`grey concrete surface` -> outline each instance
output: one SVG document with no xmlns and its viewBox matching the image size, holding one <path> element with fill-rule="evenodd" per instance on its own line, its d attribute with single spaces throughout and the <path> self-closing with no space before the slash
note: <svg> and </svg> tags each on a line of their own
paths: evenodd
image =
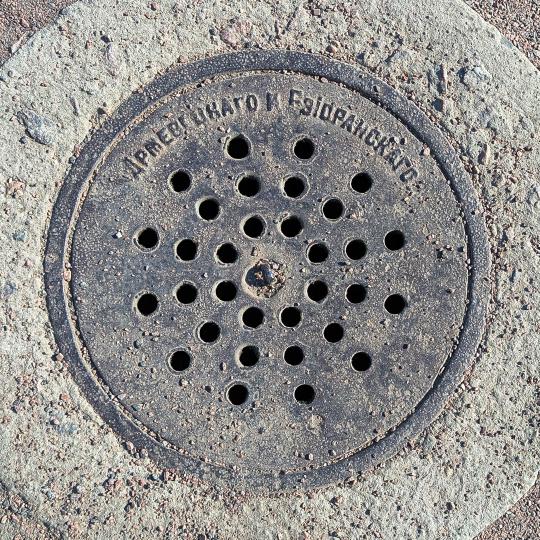
<svg viewBox="0 0 540 540">
<path fill-rule="evenodd" d="M 6 118 L 1 147 L 15 151 L 24 164 L 5 156 L 0 168 L 6 193 L 2 202 L 9 229 L 2 229 L 11 258 L 3 262 L 1 287 L 7 308 L 2 317 L 4 338 L 1 350 L 11 371 L 4 375 L 6 441 L 0 443 L 3 462 L 1 473 L 12 518 L 2 520 L 7 536 L 35 530 L 36 534 L 82 536 L 89 525 L 92 536 L 101 538 L 106 530 L 119 537 L 169 531 L 229 538 L 263 534 L 265 529 L 288 539 L 310 530 L 313 537 L 471 538 L 526 491 L 537 471 L 538 360 L 530 337 L 538 291 L 532 266 L 538 253 L 537 196 L 534 172 L 537 168 L 534 93 L 538 85 L 537 75 L 506 42 L 459 3 L 434 7 L 422 3 L 408 8 L 391 3 L 381 12 L 367 6 L 352 16 L 349 9 L 326 4 L 310 9 L 286 5 L 278 16 L 265 4 L 260 4 L 261 14 L 244 11 L 245 6 L 230 7 L 217 21 L 204 19 L 204 5 L 190 12 L 202 27 L 220 29 L 215 40 L 198 32 L 166 2 L 156 9 L 143 5 L 101 6 L 90 32 L 76 17 L 90 18 L 89 3 L 80 3 L 61 20 L 59 27 L 38 36 L 6 65 L 2 106 Z M 208 54 L 249 43 L 270 46 L 303 45 L 361 65 L 388 79 L 438 119 L 468 157 L 468 164 L 488 209 L 494 251 L 498 261 L 495 277 L 495 311 L 485 349 L 461 393 L 423 440 L 356 486 L 296 497 L 294 510 L 286 500 L 253 500 L 186 485 L 171 472 L 157 470 L 136 455 L 128 461 L 123 450 L 66 379 L 61 359 L 53 355 L 39 294 L 39 252 L 47 216 L 42 200 L 50 202 L 73 147 L 91 127 L 97 107 L 113 109 L 126 94 L 119 81 L 132 89 L 177 59 L 171 51 L 151 55 L 136 42 L 174 43 L 181 37 L 181 61 L 188 61 L 200 47 Z M 52 119 L 52 146 L 41 148 L 27 138 L 15 117 L 23 104 Z M 112 34 L 122 53 L 118 72 L 112 80 L 101 57 L 99 33 Z M 442 97 L 429 86 L 424 53 L 432 66 L 442 61 L 452 75 L 449 91 Z M 434 21 L 449 8 L 457 11 L 444 19 L 457 42 L 457 50 L 446 52 Z M 66 103 L 74 96 L 82 113 L 81 125 L 74 126 Z M 269 34 L 267 20 L 292 21 L 285 33 Z M 451 114 L 442 119 L 432 107 L 433 99 L 442 99 Z M 152 510 L 171 502 L 169 518 L 156 520 Z M 314 41 L 301 35 L 301 23 L 321 33 Z M 343 37 L 331 27 L 353 34 L 357 17 L 365 24 L 355 36 Z M 120 13 L 130 21 L 121 29 L 111 13 Z M 360 509 L 358 522 L 351 526 L 348 508 Z M 76 71 L 72 56 L 85 62 L 85 72 Z M 505 73 L 492 58 L 505 58 Z M 84 93 L 67 75 L 85 83 Z M 251 27 L 233 22 L 229 19 L 251 21 Z M 144 72 L 133 76 L 131 69 L 135 64 Z M 265 527 L 252 521 L 264 516 Z M 390 60 L 399 51 L 400 63 Z M 98 498 L 108 496 L 108 507 Z M 212 502 L 200 503 L 205 494 Z"/>
</svg>

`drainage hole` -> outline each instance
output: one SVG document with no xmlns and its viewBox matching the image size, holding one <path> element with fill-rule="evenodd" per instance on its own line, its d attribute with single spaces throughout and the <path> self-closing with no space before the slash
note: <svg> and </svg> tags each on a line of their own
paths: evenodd
<svg viewBox="0 0 540 540">
<path fill-rule="evenodd" d="M 169 365 L 172 370 L 176 372 L 184 371 L 190 366 L 191 362 L 191 357 L 189 353 L 185 351 L 181 350 L 180 351 L 176 351 L 171 354 L 169 358 Z"/>
<path fill-rule="evenodd" d="M 240 351 L 238 358 L 239 363 L 244 367 L 252 367 L 256 365 L 260 357 L 260 353 L 258 347 L 254 346 L 244 346 Z"/>
<path fill-rule="evenodd" d="M 365 300 L 367 293 L 366 289 L 363 285 L 357 284 L 353 284 L 348 287 L 346 293 L 346 297 L 348 301 L 354 304 L 360 303 Z"/>
<path fill-rule="evenodd" d="M 150 293 L 144 293 L 138 298 L 136 303 L 136 307 L 139 313 L 144 316 L 148 316 L 154 313 L 158 308 L 158 299 L 154 294 Z"/>
<path fill-rule="evenodd" d="M 308 248 L 307 256 L 309 261 L 316 264 L 326 261 L 329 255 L 329 251 L 326 245 L 322 243 L 315 243 Z"/>
<path fill-rule="evenodd" d="M 343 338 L 344 334 L 344 329 L 340 324 L 336 323 L 331 323 L 325 327 L 323 334 L 326 341 L 333 343 L 339 342 Z"/>
<path fill-rule="evenodd" d="M 247 401 L 249 394 L 248 388 L 242 384 L 235 384 L 229 388 L 227 392 L 227 398 L 230 403 L 237 406 L 241 405 Z"/>
<path fill-rule="evenodd" d="M 229 156 L 234 159 L 244 159 L 249 155 L 250 147 L 248 140 L 242 135 L 238 135 L 230 140 L 227 145 L 226 151 Z"/>
<path fill-rule="evenodd" d="M 220 327 L 214 322 L 210 321 L 204 323 L 199 330 L 199 336 L 202 341 L 206 343 L 212 343 L 218 340 L 221 332 Z"/>
<path fill-rule="evenodd" d="M 394 294 L 387 297 L 385 301 L 384 306 L 387 311 L 392 314 L 400 314 L 404 310 L 407 305 L 407 303 L 404 297 L 398 294 Z"/>
<path fill-rule="evenodd" d="M 190 239 L 184 239 L 177 244 L 176 250 L 177 256 L 183 261 L 190 261 L 196 258 L 197 254 L 197 243 Z"/>
<path fill-rule="evenodd" d="M 262 310 L 256 307 L 248 307 L 242 314 L 242 321 L 246 327 L 254 329 L 259 327 L 263 324 L 264 320 L 264 314 Z"/>
<path fill-rule="evenodd" d="M 344 206 L 342 202 L 337 198 L 333 198 L 328 200 L 323 204 L 322 209 L 323 214 L 327 219 L 332 220 L 337 220 L 343 216 L 344 210 Z"/>
<path fill-rule="evenodd" d="M 352 260 L 359 260 L 365 256 L 367 251 L 365 243 L 362 240 L 357 239 L 349 241 L 346 245 L 345 252 L 348 258 Z"/>
<path fill-rule="evenodd" d="M 191 179 L 189 174 L 185 171 L 179 170 L 171 175 L 169 182 L 170 186 L 173 191 L 178 193 L 186 191 L 190 188 L 191 184 Z"/>
<path fill-rule="evenodd" d="M 257 238 L 261 237 L 264 232 L 265 228 L 265 224 L 263 219 L 259 216 L 252 216 L 245 221 L 243 225 L 243 230 L 246 235 L 251 238 Z"/>
<path fill-rule="evenodd" d="M 204 220 L 209 221 L 215 220 L 218 216 L 220 212 L 220 207 L 218 202 L 214 199 L 206 199 L 201 201 L 198 207 L 198 213 L 200 217 Z"/>
<path fill-rule="evenodd" d="M 294 155 L 300 159 L 304 160 L 308 160 L 314 155 L 315 149 L 314 143 L 311 139 L 307 138 L 302 138 L 295 142 L 293 149 Z"/>
<path fill-rule="evenodd" d="M 254 176 L 249 175 L 241 178 L 237 186 L 238 192 L 242 195 L 246 197 L 253 197 L 259 193 L 261 187 L 260 182 L 258 178 Z"/>
<path fill-rule="evenodd" d="M 308 298 L 315 302 L 321 302 L 327 297 L 328 293 L 328 287 L 326 283 L 322 281 L 318 280 L 317 281 L 311 282 L 308 286 L 306 291 Z"/>
<path fill-rule="evenodd" d="M 351 181 L 351 188 L 355 191 L 359 193 L 365 193 L 371 189 L 373 183 L 372 178 L 369 174 L 364 172 L 365 173 L 360 173 L 354 176 Z"/>
<path fill-rule="evenodd" d="M 189 304 L 193 303 L 196 299 L 198 294 L 197 288 L 192 284 L 188 283 L 184 283 L 178 287 L 176 292 L 176 296 L 179 302 L 183 304 Z"/>
<path fill-rule="evenodd" d="M 302 313 L 298 308 L 294 307 L 286 307 L 281 311 L 280 316 L 280 320 L 283 325 L 290 328 L 296 327 L 300 324 L 302 317 Z"/>
<path fill-rule="evenodd" d="M 401 249 L 405 244 L 405 238 L 403 233 L 399 230 L 395 230 L 387 233 L 384 240 L 384 243 L 387 249 L 394 251 Z"/>
<path fill-rule="evenodd" d="M 294 345 L 287 348 L 284 352 L 284 359 L 287 364 L 295 366 L 300 364 L 304 359 L 304 352 L 302 348 L 298 346 Z"/>
<path fill-rule="evenodd" d="M 280 229 L 282 233 L 285 237 L 291 238 L 296 236 L 301 233 L 303 229 L 303 225 L 302 221 L 298 218 L 294 216 L 290 216 L 283 220 L 280 225 Z"/>
<path fill-rule="evenodd" d="M 359 372 L 366 371 L 371 367 L 372 361 L 370 355 L 364 352 L 357 352 L 352 356 L 351 360 L 351 364 L 354 370 Z"/>
<path fill-rule="evenodd" d="M 157 246 L 159 240 L 159 236 L 156 230 L 149 227 L 142 230 L 137 234 L 136 241 L 137 245 L 141 248 L 146 249 L 151 249 Z"/>
<path fill-rule="evenodd" d="M 230 281 L 222 281 L 217 284 L 215 291 L 216 296 L 219 300 L 224 301 L 231 301 L 235 299 L 237 295 L 237 288 L 234 282 Z"/>
<path fill-rule="evenodd" d="M 294 392 L 294 396 L 295 400 L 299 403 L 305 404 L 309 404 L 313 402 L 315 397 L 315 390 L 311 385 L 303 384 L 296 388 Z"/>
<path fill-rule="evenodd" d="M 236 248 L 233 244 L 229 243 L 224 243 L 217 248 L 216 255 L 218 261 L 224 264 L 230 264 L 235 263 L 238 259 L 238 252 Z"/>
<path fill-rule="evenodd" d="M 296 177 L 289 177 L 284 181 L 283 188 L 285 195 L 291 198 L 297 198 L 301 196 L 305 192 L 306 188 L 305 182 L 302 178 Z"/>
</svg>

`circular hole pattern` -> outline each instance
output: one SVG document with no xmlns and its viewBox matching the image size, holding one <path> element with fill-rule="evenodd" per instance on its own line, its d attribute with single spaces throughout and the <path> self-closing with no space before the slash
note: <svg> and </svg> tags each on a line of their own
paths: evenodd
<svg viewBox="0 0 540 540">
<path fill-rule="evenodd" d="M 345 252 L 348 258 L 352 260 L 359 260 L 365 256 L 367 252 L 366 244 L 361 240 L 355 238 L 347 243 L 345 248 Z"/>
<path fill-rule="evenodd" d="M 343 338 L 344 334 L 344 329 L 340 324 L 336 323 L 329 323 L 325 328 L 323 333 L 324 337 L 328 342 L 333 343 L 337 343 Z"/>
<path fill-rule="evenodd" d="M 199 330 L 199 336 L 201 340 L 206 343 L 212 343 L 216 342 L 219 338 L 221 333 L 220 327 L 214 322 L 208 321 L 201 326 Z"/>
<path fill-rule="evenodd" d="M 193 303 L 196 299 L 198 294 L 197 288 L 193 284 L 189 283 L 184 283 L 178 287 L 176 292 L 176 296 L 179 302 L 183 304 L 189 304 Z"/>
<path fill-rule="evenodd" d="M 351 360 L 351 364 L 354 370 L 359 372 L 366 371 L 371 367 L 372 361 L 370 355 L 364 352 L 357 352 L 352 356 Z"/>
<path fill-rule="evenodd" d="M 191 177 L 186 171 L 180 170 L 172 174 L 169 181 L 170 186 L 173 191 L 178 193 L 187 191 L 191 185 Z"/>
<path fill-rule="evenodd" d="M 215 291 L 216 297 L 221 300 L 225 302 L 231 301 L 235 299 L 237 295 L 237 287 L 235 283 L 231 281 L 222 281 L 217 284 Z"/>
<path fill-rule="evenodd" d="M 344 206 L 340 199 L 332 198 L 323 203 L 322 210 L 323 214 L 326 218 L 330 220 L 335 221 L 341 218 L 344 212 Z"/>
<path fill-rule="evenodd" d="M 308 160 L 312 158 L 315 152 L 315 146 L 312 140 L 306 137 L 300 139 L 295 142 L 293 149 L 294 155 L 298 158 L 302 160 Z"/>
<path fill-rule="evenodd" d="M 405 243 L 405 236 L 400 230 L 394 230 L 387 233 L 384 239 L 384 243 L 387 249 L 394 251 L 398 250 L 404 247 Z"/>
<path fill-rule="evenodd" d="M 293 307 L 286 307 L 281 311 L 280 316 L 280 320 L 282 324 L 286 327 L 290 328 L 294 328 L 300 324 L 302 318 L 302 314 L 299 308 Z"/>
<path fill-rule="evenodd" d="M 260 352 L 257 346 L 244 346 L 240 351 L 238 356 L 238 360 L 241 366 L 246 367 L 251 367 L 255 366 L 258 362 L 260 358 Z"/>
<path fill-rule="evenodd" d="M 285 179 L 283 186 L 283 190 L 286 196 L 292 198 L 297 198 L 301 196 L 305 193 L 306 189 L 306 184 L 304 180 L 299 177 L 293 176 Z"/>
<path fill-rule="evenodd" d="M 329 251 L 326 245 L 320 242 L 313 244 L 308 248 L 307 255 L 308 260 L 314 264 L 318 264 L 322 263 L 326 261 L 329 255 Z"/>
<path fill-rule="evenodd" d="M 198 207 L 198 213 L 201 218 L 206 221 L 211 221 L 215 220 L 218 216 L 220 212 L 220 206 L 217 200 L 210 198 L 201 201 Z"/>
<path fill-rule="evenodd" d="M 175 372 L 179 372 L 184 371 L 190 367 L 191 361 L 191 357 L 189 353 L 183 350 L 179 350 L 172 353 L 169 358 L 169 365 L 171 369 Z"/>
<path fill-rule="evenodd" d="M 407 307 L 407 303 L 404 297 L 398 294 L 394 294 L 387 297 L 384 304 L 386 311 L 392 314 L 400 314 Z"/>
<path fill-rule="evenodd" d="M 303 228 L 303 224 L 301 220 L 295 216 L 291 216 L 286 218 L 281 222 L 280 227 L 281 232 L 285 237 L 290 238 L 294 237 L 298 235 L 302 232 Z"/>
<path fill-rule="evenodd" d="M 304 359 L 304 351 L 300 346 L 294 345 L 288 347 L 284 352 L 284 359 L 287 364 L 295 366 L 300 364 Z"/>
<path fill-rule="evenodd" d="M 244 404 L 247 400 L 249 396 L 249 392 L 247 387 L 243 384 L 237 383 L 230 387 L 227 392 L 227 398 L 230 403 L 237 406 Z"/>
<path fill-rule="evenodd" d="M 246 327 L 253 329 L 260 327 L 264 321 L 264 312 L 260 308 L 254 307 L 248 307 L 242 314 L 242 321 Z"/>
<path fill-rule="evenodd" d="M 259 193 L 261 188 L 260 180 L 255 176 L 250 175 L 246 175 L 241 178 L 238 183 L 237 188 L 238 192 L 242 195 L 246 197 L 253 197 Z"/>
<path fill-rule="evenodd" d="M 265 224 L 263 219 L 259 216 L 253 216 L 244 221 L 243 230 L 246 235 L 251 238 L 258 238 L 262 236 L 264 232 L 265 228 Z"/>
<path fill-rule="evenodd" d="M 136 307 L 139 313 L 144 316 L 148 316 L 152 314 L 157 311 L 158 307 L 158 299 L 154 294 L 150 293 L 144 293 L 139 296 L 136 302 Z"/>
<path fill-rule="evenodd" d="M 355 191 L 359 193 L 365 193 L 371 189 L 373 182 L 371 176 L 367 173 L 363 172 L 355 175 L 351 181 L 351 188 Z"/>
<path fill-rule="evenodd" d="M 309 299 L 315 302 L 321 302 L 327 297 L 328 293 L 328 287 L 326 283 L 322 281 L 318 280 L 310 283 L 306 289 L 306 293 Z"/>
<path fill-rule="evenodd" d="M 195 259 L 197 255 L 198 247 L 196 242 L 190 239 L 184 239 L 178 243 L 176 249 L 177 257 L 183 261 L 190 261 Z"/>
<path fill-rule="evenodd" d="M 245 136 L 239 135 L 228 141 L 225 150 L 229 157 L 236 160 L 246 159 L 251 151 L 251 144 Z M 261 192 L 261 180 L 253 174 L 245 174 L 238 179 L 236 188 L 241 197 L 252 198 Z M 308 189 L 307 181 L 300 176 L 289 176 L 282 181 L 283 194 L 290 199 L 300 198 Z M 266 223 L 263 217 L 253 214 L 242 221 L 242 230 L 248 238 L 260 238 L 266 232 Z M 237 351 L 236 359 L 240 367 L 251 368 L 258 364 L 261 356 L 259 348 L 254 345 L 245 345 Z M 337 221 L 344 216 L 345 206 L 339 198 L 333 197 L 324 201 L 320 206 L 323 217 L 331 221 Z M 215 220 L 221 213 L 220 202 L 210 197 L 198 202 L 197 211 L 200 218 L 206 221 Z M 251 306 L 241 311 L 241 320 L 247 329 L 258 329 L 265 321 L 265 313 L 258 307 Z M 146 250 L 155 248 L 160 240 L 158 232 L 151 226 L 138 231 L 134 239 L 137 246 Z M 300 217 L 292 215 L 285 218 L 279 223 L 279 231 L 287 238 L 294 238 L 303 231 L 304 225 Z M 322 303 L 329 295 L 329 286 L 323 281 L 319 279 L 307 283 L 306 297 L 313 302 Z M 181 372 L 191 367 L 192 355 L 185 350 L 176 350 L 169 355 L 168 362 L 170 369 L 175 372 Z M 219 301 L 230 302 L 238 296 L 238 286 L 231 280 L 222 280 L 215 285 L 215 296 Z M 232 243 L 227 242 L 218 246 L 215 255 L 217 262 L 227 265 L 237 263 L 240 253 Z M 169 186 L 177 194 L 191 189 L 192 179 L 188 172 L 179 169 L 169 177 Z M 303 315 L 298 307 L 289 306 L 282 309 L 279 315 L 280 324 L 288 328 L 296 328 L 301 324 Z M 316 153 L 315 143 L 305 136 L 293 144 L 293 153 L 299 160 L 310 160 Z M 218 341 L 221 335 L 221 328 L 216 322 L 206 321 L 199 327 L 198 336 L 202 342 L 210 344 Z M 191 239 L 183 239 L 176 245 L 177 257 L 184 262 L 194 260 L 198 254 L 198 243 Z M 157 311 L 159 304 L 157 297 L 151 293 L 141 293 L 136 302 L 136 308 L 140 314 L 147 316 Z M 309 246 L 306 253 L 307 259 L 314 264 L 324 263 L 329 258 L 329 249 L 325 243 L 318 241 Z M 245 404 L 249 396 L 248 387 L 242 383 L 234 383 L 226 392 L 227 400 L 234 405 Z M 346 243 L 344 251 L 349 260 L 359 260 L 367 254 L 366 244 L 361 239 L 352 239 Z M 176 289 L 177 300 L 182 304 L 191 304 L 198 298 L 198 290 L 194 284 L 185 282 Z M 290 345 L 283 352 L 284 361 L 291 366 L 301 365 L 305 358 L 304 349 L 298 345 Z M 384 245 L 388 250 L 395 251 L 405 247 L 405 238 L 403 232 L 393 229 L 384 236 Z M 372 177 L 366 172 L 355 175 L 350 182 L 351 189 L 358 193 L 367 193 L 373 185 Z M 301 384 L 294 389 L 294 398 L 299 404 L 311 404 L 315 398 L 315 388 L 309 384 Z M 344 327 L 334 321 L 323 328 L 323 337 L 329 343 L 337 343 L 344 338 Z M 372 359 L 367 352 L 355 352 L 350 359 L 351 367 L 358 372 L 368 371 L 372 364 Z M 367 288 L 359 283 L 347 286 L 345 297 L 353 305 L 366 300 Z M 392 314 L 400 314 L 408 304 L 402 295 L 394 294 L 387 297 L 384 303 L 385 310 Z"/>
<path fill-rule="evenodd" d="M 294 397 L 297 402 L 303 404 L 310 404 L 314 401 L 315 397 L 315 392 L 314 388 L 310 385 L 306 384 L 302 384 L 295 389 L 294 393 Z"/>
<path fill-rule="evenodd" d="M 354 304 L 360 303 L 365 300 L 366 296 L 367 296 L 367 292 L 366 288 L 362 285 L 358 284 L 353 284 L 348 287 L 346 293 L 346 297 L 348 301 Z"/>
<path fill-rule="evenodd" d="M 248 141 L 243 135 L 238 135 L 229 140 L 226 147 L 226 151 L 228 155 L 232 158 L 237 160 L 244 159 L 249 155 L 250 150 L 250 146 Z"/>
<path fill-rule="evenodd" d="M 216 251 L 216 257 L 218 261 L 224 264 L 231 264 L 235 263 L 238 259 L 239 255 L 237 250 L 235 246 L 231 243 L 225 243 L 220 245 Z"/>
<path fill-rule="evenodd" d="M 139 247 L 143 249 L 151 249 L 157 246 L 159 240 L 159 236 L 156 230 L 150 227 L 146 227 L 137 234 L 136 238 L 136 242 Z"/>
</svg>

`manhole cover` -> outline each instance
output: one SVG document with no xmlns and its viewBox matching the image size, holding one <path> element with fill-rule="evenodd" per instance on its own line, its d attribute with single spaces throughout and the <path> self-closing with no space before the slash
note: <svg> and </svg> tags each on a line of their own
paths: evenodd
<svg viewBox="0 0 540 540">
<path fill-rule="evenodd" d="M 52 218 L 46 261 L 49 309 L 58 342 L 90 400 L 119 433 L 164 465 L 177 467 L 211 480 L 235 481 L 236 485 L 279 488 L 339 481 L 378 462 L 431 421 L 458 381 L 479 340 L 484 304 L 476 288 L 488 265 L 483 231 L 472 189 L 447 144 L 418 110 L 383 83 L 342 64 L 298 53 L 251 52 L 210 59 L 170 73 L 130 99 L 86 145 L 63 186 Z"/>
</svg>

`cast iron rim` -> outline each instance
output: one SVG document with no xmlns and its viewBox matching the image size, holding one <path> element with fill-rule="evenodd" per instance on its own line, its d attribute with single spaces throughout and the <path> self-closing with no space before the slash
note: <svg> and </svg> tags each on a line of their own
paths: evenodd
<svg viewBox="0 0 540 540">
<path fill-rule="evenodd" d="M 382 81 L 360 71 L 355 67 L 323 57 L 299 52 L 274 50 L 270 51 L 248 51 L 217 56 L 175 69 L 155 80 L 142 91 L 128 98 L 106 124 L 91 136 L 65 178 L 52 212 L 44 261 L 44 276 L 49 315 L 58 347 L 67 360 L 71 373 L 88 400 L 118 435 L 140 449 L 146 449 L 150 457 L 163 467 L 179 469 L 187 474 L 205 478 L 230 488 L 272 490 L 312 488 L 349 480 L 371 469 L 403 448 L 407 441 L 419 435 L 437 416 L 462 379 L 465 372 L 472 362 L 483 334 L 488 301 L 490 252 L 481 208 L 472 185 L 458 157 L 444 136 L 417 107 Z M 144 432 L 103 387 L 82 355 L 78 343 L 76 329 L 71 320 L 66 284 L 63 278 L 70 235 L 77 204 L 100 157 L 135 116 L 179 87 L 222 74 L 231 74 L 246 71 L 279 71 L 283 70 L 319 77 L 342 84 L 366 97 L 396 117 L 422 142 L 427 144 L 440 169 L 449 181 L 455 196 L 462 208 L 470 261 L 467 297 L 468 303 L 458 344 L 433 386 L 417 406 L 415 411 L 393 430 L 371 445 L 347 457 L 320 467 L 282 474 L 233 470 L 200 461 L 183 455 Z"/>
</svg>

